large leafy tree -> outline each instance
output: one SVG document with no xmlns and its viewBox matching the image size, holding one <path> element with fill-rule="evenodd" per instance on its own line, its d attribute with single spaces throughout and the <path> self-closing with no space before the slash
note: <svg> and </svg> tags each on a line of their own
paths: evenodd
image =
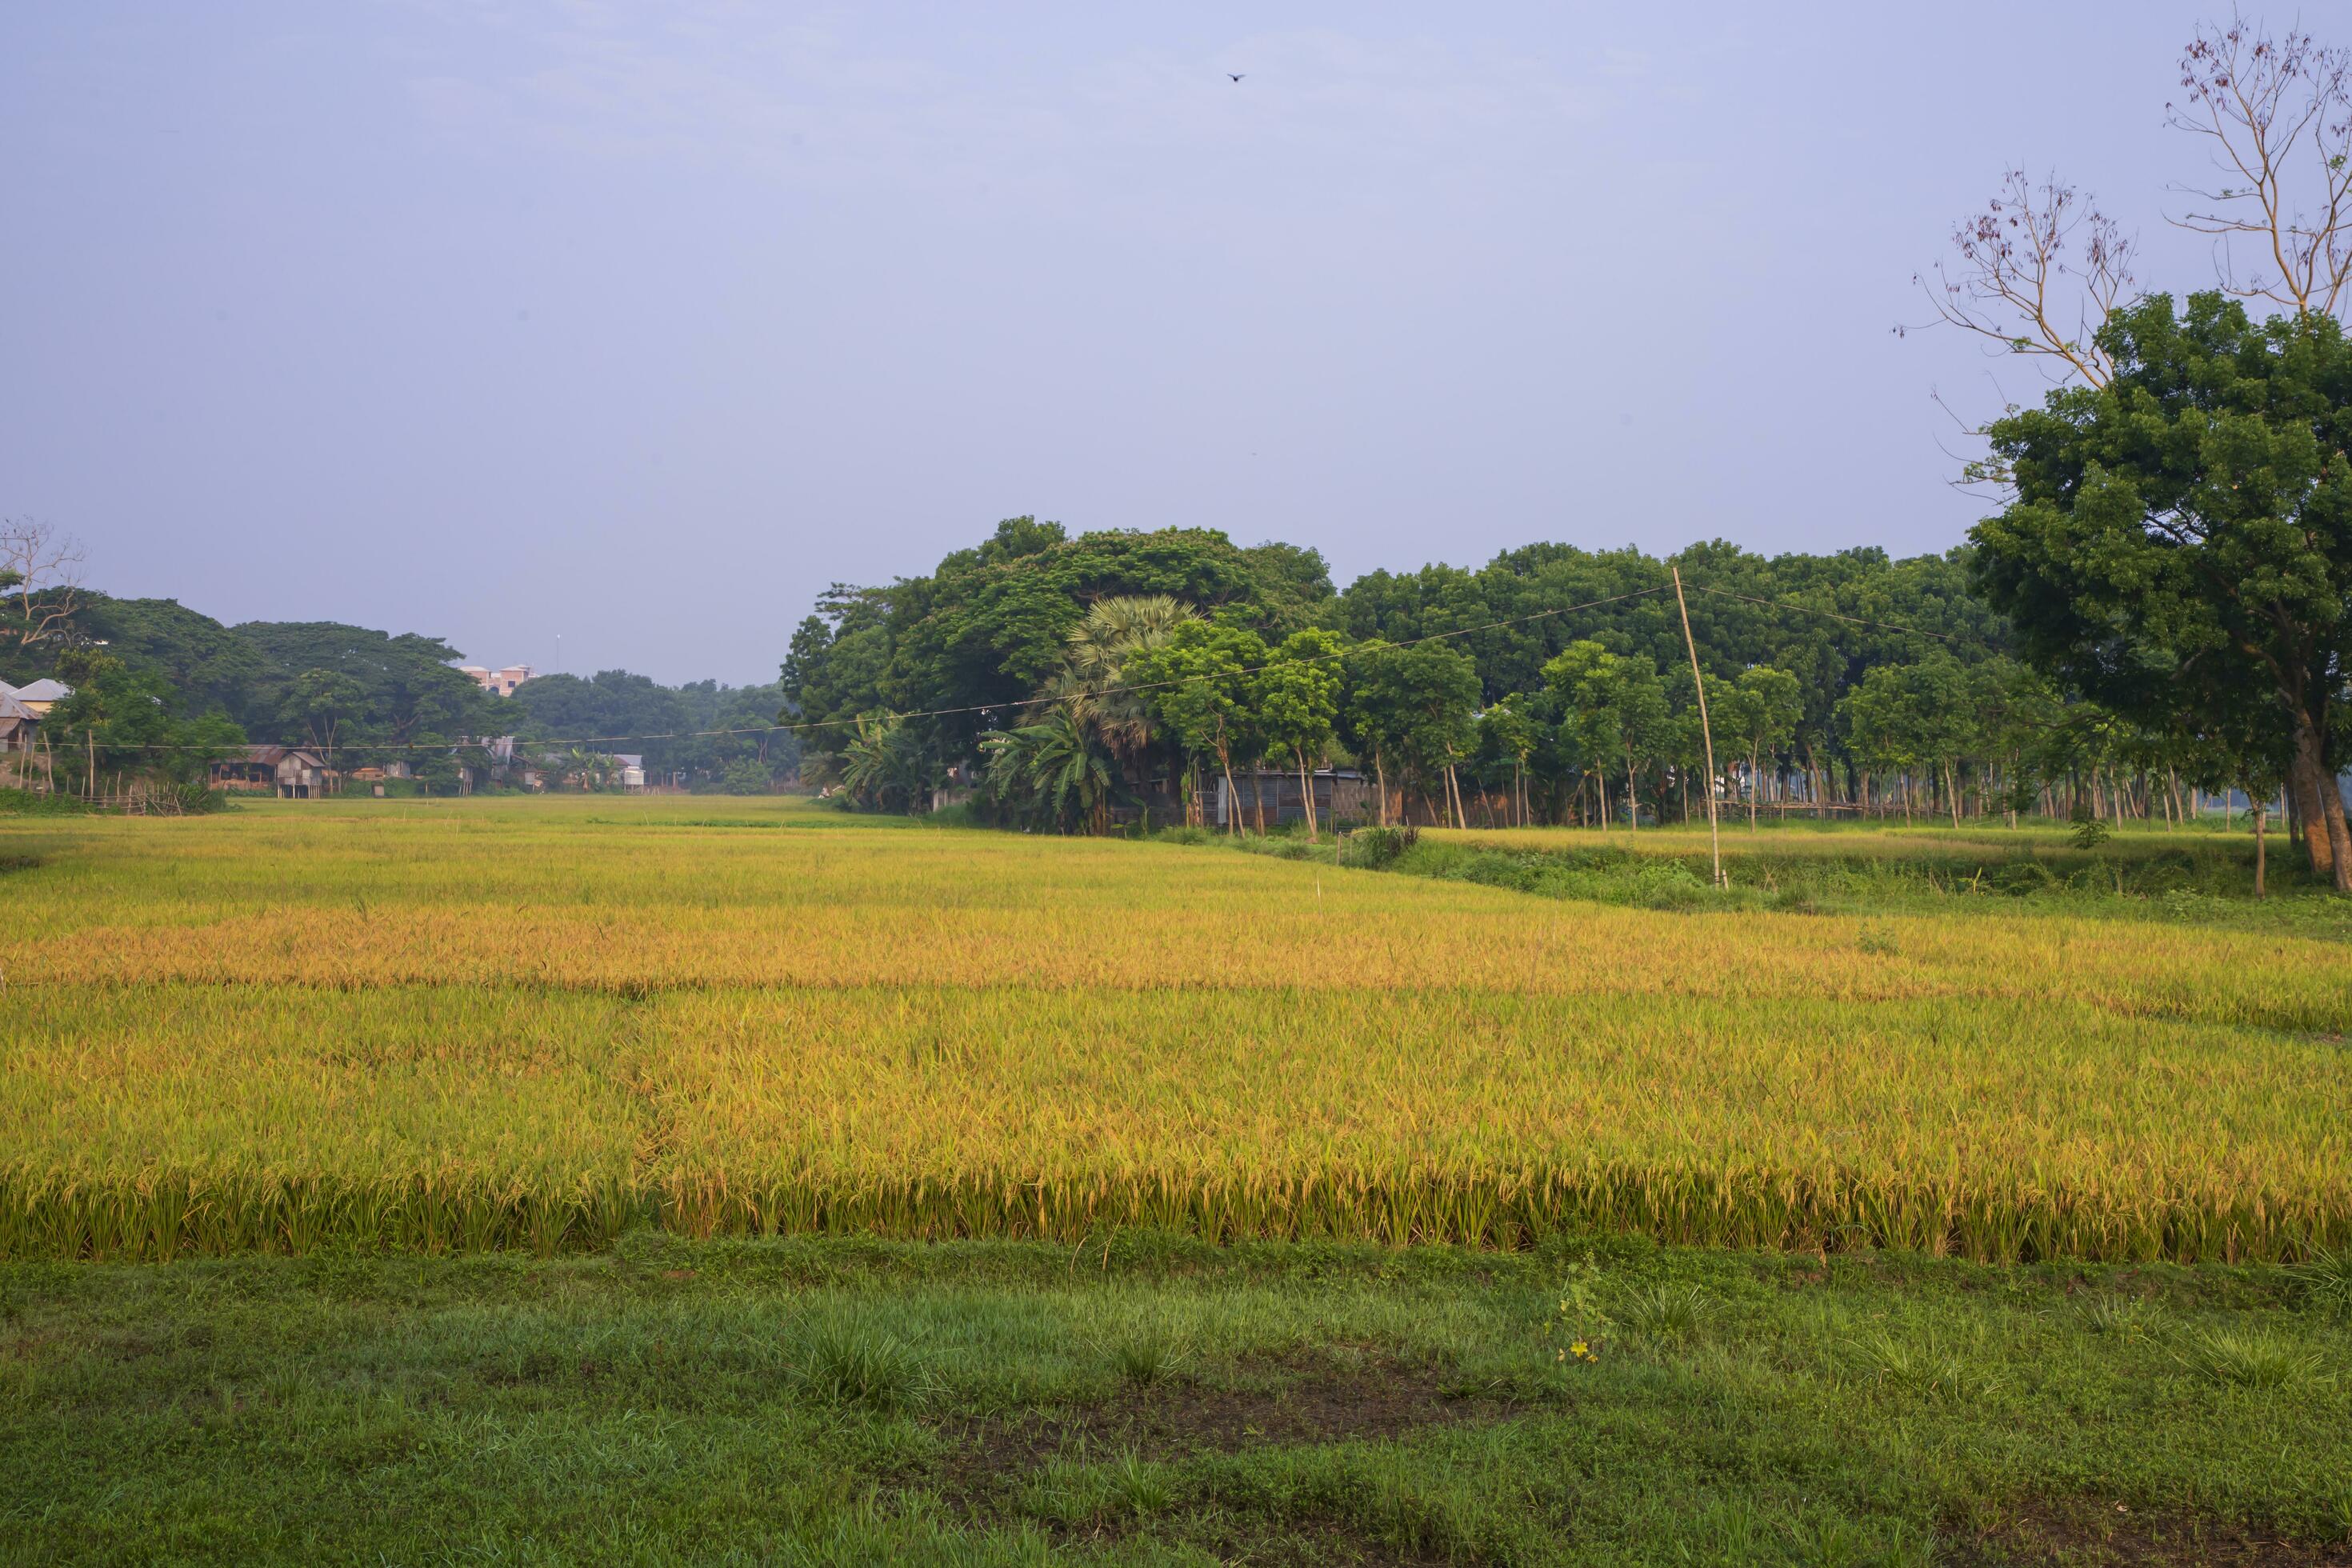
<svg viewBox="0 0 2352 1568">
<path fill-rule="evenodd" d="M 361 712 L 349 728 L 369 742 L 400 749 L 425 743 L 426 735 L 499 734 L 509 721 L 499 702 L 455 667 L 458 653 L 440 639 L 417 634 L 396 635 L 335 623 L 246 623 L 232 629 L 259 655 L 266 671 L 254 694 L 257 711 L 268 713 L 287 738 L 302 738 L 302 726 L 284 720 L 286 690 L 309 670 L 328 670 L 355 681 L 364 696 Z"/>
<path fill-rule="evenodd" d="M 2200 28 L 2183 50 L 2168 122 L 2200 142 L 2221 181 L 2178 187 L 2187 203 L 2169 221 L 2210 238 L 2218 287 L 2179 308 L 2168 296 L 2137 297 L 2131 240 L 2075 186 L 2011 174 L 1998 200 L 1955 229 L 1955 258 L 1927 289 L 1937 315 L 2011 354 L 2035 357 L 2070 384 L 1986 426 L 1990 450 L 1967 476 L 2008 489 L 2007 505 L 1977 530 L 1977 582 L 2019 626 L 2030 658 L 2155 734 L 2189 741 L 2230 731 L 2253 702 L 2277 719 L 2278 766 L 2297 805 L 2313 868 L 2352 892 L 2352 845 L 2335 779 L 2346 671 L 2347 379 L 2340 316 L 2352 297 L 2352 53 L 2292 30 L 2270 36 L 2242 19 Z M 2250 320 L 2242 300 L 2279 311 L 2269 322 Z"/>
<path fill-rule="evenodd" d="M 2179 311 L 2168 297 L 2151 297 L 2110 317 L 2096 339 L 2113 371 L 2103 384 L 2067 387 L 1990 426 L 1993 449 L 2012 476 L 2016 500 L 1975 530 L 1977 578 L 1987 596 L 2016 623 L 2028 655 L 2100 703 L 2152 730 L 2210 732 L 2230 727 L 2249 706 L 2273 711 L 2313 868 L 2352 891 L 2352 846 L 2336 779 L 2352 659 L 2352 351 L 2335 320 L 2316 315 L 2254 322 L 2239 301 L 2205 292 Z"/>
<path fill-rule="evenodd" d="M 1311 623 L 1314 609 L 1330 597 L 1329 577 L 1318 554 L 1281 544 L 1238 548 L 1223 533 L 1203 529 L 1094 532 L 1069 539 L 1059 525 L 1024 518 L 1005 521 L 981 546 L 950 553 L 933 573 L 874 590 L 835 586 L 795 634 L 783 675 L 789 696 L 811 721 L 829 721 L 879 705 L 909 714 L 938 713 L 922 722 L 936 735 L 942 755 L 972 756 L 978 736 L 1066 669 L 1072 641 L 1094 605 L 1108 599 L 1166 597 L 1210 612 L 1223 610 L 1255 633 L 1283 635 Z"/>
<path fill-rule="evenodd" d="M 311 744 L 319 749 L 328 767 L 335 766 L 335 750 L 342 727 L 363 710 L 366 695 L 357 679 L 332 669 L 312 669 L 302 672 L 287 685 L 280 705 L 280 717 L 287 722 L 301 725 Z"/>
</svg>

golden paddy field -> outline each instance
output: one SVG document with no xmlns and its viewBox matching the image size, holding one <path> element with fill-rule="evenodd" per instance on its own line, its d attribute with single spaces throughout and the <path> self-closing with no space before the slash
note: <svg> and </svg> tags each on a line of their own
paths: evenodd
<svg viewBox="0 0 2352 1568">
<path fill-rule="evenodd" d="M 192 821 L 0 818 L 0 1256 L 126 1256 L 328 1247 L 581 1247 L 646 1218 L 693 1234 L 844 1230 L 1084 1238 L 1141 1224 L 1213 1235 L 1520 1243 L 1559 1226 L 1633 1227 L 1674 1241 L 1802 1247 L 1893 1245 L 1978 1257 L 2289 1258 L 2352 1243 L 2352 953 L 2333 941 L 2169 921 L 1982 910 L 1874 916 L 1639 910 L 1183 846 L 1041 837 L 859 821 L 785 801 L 572 799 L 264 804 Z"/>
</svg>

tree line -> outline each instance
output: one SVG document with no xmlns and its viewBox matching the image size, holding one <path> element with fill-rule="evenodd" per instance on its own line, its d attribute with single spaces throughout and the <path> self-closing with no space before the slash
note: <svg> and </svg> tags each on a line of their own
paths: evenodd
<svg viewBox="0 0 2352 1568">
<path fill-rule="evenodd" d="M 429 791 L 455 792 L 460 767 L 487 779 L 493 759 L 483 742 L 502 735 L 540 742 L 560 777 L 605 778 L 614 753 L 641 754 L 650 773 L 671 774 L 743 793 L 764 792 L 793 775 L 799 754 L 790 733 L 774 730 L 783 693 L 776 685 L 730 687 L 709 679 L 672 688 L 625 670 L 533 677 L 507 699 L 489 693 L 457 667 L 461 656 L 442 638 L 326 622 L 251 622 L 229 626 L 170 599 L 121 599 L 72 582 L 76 555 L 54 531 L 35 523 L 0 524 L 0 679 L 19 687 L 49 676 L 74 689 L 42 726 L 58 769 L 201 793 L 211 764 L 254 742 L 310 746 L 336 769 L 405 762 Z"/>
<path fill-rule="evenodd" d="M 939 791 L 968 785 L 993 819 L 1060 831 L 1097 831 L 1158 801 L 1198 823 L 1216 785 L 1259 809 L 1240 779 L 1275 770 L 1295 773 L 1315 833 L 1313 773 L 1337 764 L 1362 771 L 1380 821 L 1559 823 L 1662 820 L 1704 812 L 1710 788 L 1739 810 L 1865 811 L 1910 818 L 2031 814 L 2186 817 L 2195 792 L 2244 784 L 2224 757 L 2166 744 L 2100 706 L 2068 697 L 2013 656 L 2011 628 L 1971 589 L 1969 552 L 1898 561 L 1874 550 L 1763 558 L 1717 542 L 1667 558 L 1545 544 L 1505 552 L 1483 568 L 1371 573 L 1337 592 L 1315 552 L 1281 544 L 1242 548 L 1209 529 L 1080 534 L 1021 517 L 925 576 L 875 589 L 835 586 L 796 633 L 784 677 L 818 773 L 869 808 L 922 810 Z M 1688 616 L 1713 721 L 1714 773 L 1668 569 L 1692 582 Z"/>
</svg>

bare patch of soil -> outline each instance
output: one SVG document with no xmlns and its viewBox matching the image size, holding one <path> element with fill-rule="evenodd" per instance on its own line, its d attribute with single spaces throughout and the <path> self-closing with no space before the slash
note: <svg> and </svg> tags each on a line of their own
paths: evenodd
<svg viewBox="0 0 2352 1568">
<path fill-rule="evenodd" d="M 2032 1503 L 2011 1507 L 1995 1525 L 1979 1531 L 1958 1531 L 1948 1537 L 1951 1560 L 1966 1568 L 2000 1563 L 2073 1568 L 2114 1564 L 2154 1564 L 2189 1568 L 2352 1568 L 2352 1545 L 2289 1542 L 2256 1530 L 2199 1520 L 2137 1513 L 2116 1504 L 2080 1500 Z"/>
<path fill-rule="evenodd" d="M 1132 1451 L 1150 1458 L 1206 1451 L 1233 1452 L 1262 1445 L 1329 1443 L 1356 1438 L 1384 1439 L 1426 1426 L 1498 1421 L 1511 1406 L 1498 1399 L 1450 1394 L 1444 1373 L 1433 1368 L 1379 1361 L 1348 1368 L 1315 1357 L 1244 1363 L 1242 1386 L 1218 1387 L 1180 1377 L 1125 1388 L 1103 1405 L 984 1419 L 944 1431 L 958 1443 L 960 1457 L 950 1479 L 975 1481 L 1025 1470 L 1065 1450 L 1101 1455 Z"/>
</svg>

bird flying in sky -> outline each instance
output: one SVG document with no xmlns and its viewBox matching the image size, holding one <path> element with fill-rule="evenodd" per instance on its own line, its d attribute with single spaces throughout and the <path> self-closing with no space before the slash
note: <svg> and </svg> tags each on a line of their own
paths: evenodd
<svg viewBox="0 0 2352 1568">
<path fill-rule="evenodd" d="M 1234 82 L 1237 83 L 1242 80 L 1246 73 L 1226 73 Z"/>
</svg>

